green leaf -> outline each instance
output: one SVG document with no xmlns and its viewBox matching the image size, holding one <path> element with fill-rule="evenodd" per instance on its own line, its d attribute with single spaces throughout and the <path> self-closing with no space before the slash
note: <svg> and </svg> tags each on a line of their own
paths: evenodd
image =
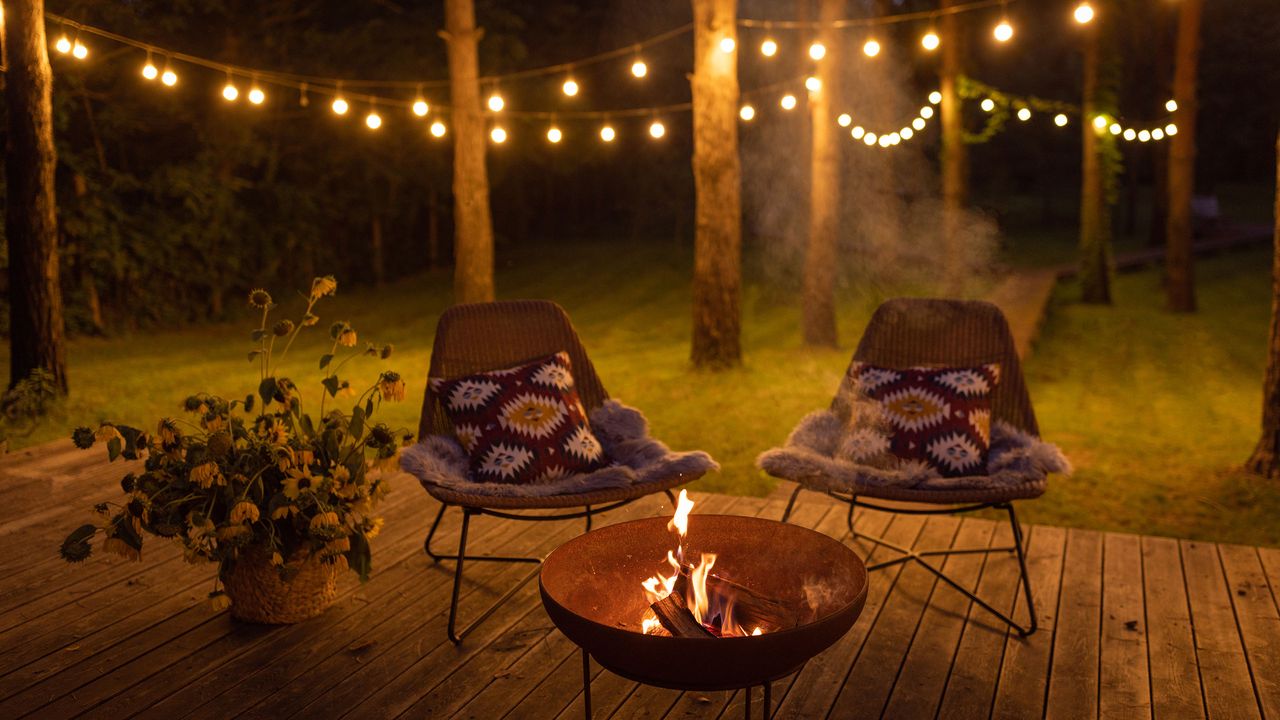
<svg viewBox="0 0 1280 720">
<path fill-rule="evenodd" d="M 112 437 L 107 444 L 109 457 L 109 461 L 113 461 L 121 455 L 123 448 L 123 444 L 120 437 Z"/>
<path fill-rule="evenodd" d="M 357 407 L 353 409 L 351 419 L 348 428 L 350 435 L 357 441 L 362 437 L 364 430 L 365 413 L 362 408 Z"/>
<path fill-rule="evenodd" d="M 315 430 L 313 422 L 309 414 L 304 414 L 301 418 L 301 424 L 304 431 L 308 437 L 314 437 L 315 433 Z"/>
<path fill-rule="evenodd" d="M 249 362 L 253 362 L 257 356 L 262 354 L 262 350 L 254 350 L 247 353 L 247 358 Z"/>
<path fill-rule="evenodd" d="M 259 341 L 266 336 L 266 330 L 262 329 L 254 329 L 251 336 L 253 341 Z"/>
<path fill-rule="evenodd" d="M 340 388 L 340 382 L 336 376 L 331 376 L 323 379 L 322 384 L 332 397 L 336 397 L 336 394 Z"/>
<path fill-rule="evenodd" d="M 81 526 L 67 536 L 65 542 L 68 543 L 85 541 L 93 537 L 96 534 L 97 528 L 94 524 L 86 524 Z"/>
<path fill-rule="evenodd" d="M 373 414 L 373 407 L 374 405 L 372 396 L 366 401 L 365 408 L 365 416 L 368 417 Z"/>
<path fill-rule="evenodd" d="M 351 548 L 345 553 L 350 568 L 357 572 L 361 582 L 367 582 L 372 568 L 370 547 L 363 533 L 356 532 L 349 536 Z"/>
<path fill-rule="evenodd" d="M 258 389 L 258 395 L 263 401 L 264 408 L 270 404 L 277 390 L 276 380 L 272 377 L 262 379 Z"/>
<path fill-rule="evenodd" d="M 319 363 L 319 368 L 324 369 L 330 364 L 333 358 L 333 354 L 325 354 L 321 356 Z"/>
<path fill-rule="evenodd" d="M 143 433 L 139 429 L 122 425 L 116 425 L 117 429 L 121 434 L 125 441 L 122 453 L 123 457 L 128 460 L 135 460 L 139 459 L 138 451 L 139 447 L 138 443 Z"/>
</svg>

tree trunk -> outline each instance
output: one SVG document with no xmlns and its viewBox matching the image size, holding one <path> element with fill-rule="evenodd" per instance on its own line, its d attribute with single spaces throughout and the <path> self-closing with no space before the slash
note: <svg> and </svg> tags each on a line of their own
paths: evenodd
<svg viewBox="0 0 1280 720">
<path fill-rule="evenodd" d="M 10 386 L 23 379 L 38 367 L 50 372 L 64 393 L 67 388 L 64 319 L 58 267 L 58 244 L 54 182 L 56 165 L 51 106 L 52 77 L 47 52 L 43 0 L 21 0 L 8 3 L 5 9 L 5 46 L 7 71 L 4 86 L 8 124 L 8 149 L 6 155 L 6 232 L 10 258 Z"/>
<path fill-rule="evenodd" d="M 1080 273 L 1083 302 L 1107 304 L 1111 302 L 1111 225 L 1102 155 L 1104 151 L 1102 132 L 1093 127 L 1093 119 L 1098 114 L 1100 34 L 1098 18 L 1085 29 L 1083 111 L 1081 116 L 1082 150 L 1082 181 L 1080 219 Z"/>
<path fill-rule="evenodd" d="M 841 108 L 840 97 L 841 84 L 839 31 L 830 25 L 843 16 L 843 0 L 821 0 L 820 19 L 823 24 L 818 37 L 828 51 L 817 70 L 820 88 L 808 96 L 812 135 L 811 154 L 810 215 L 805 253 L 802 296 L 803 308 L 803 334 L 805 345 L 834 347 L 838 344 L 834 295 L 837 260 L 837 218 L 840 190 L 840 151 L 834 114 Z"/>
<path fill-rule="evenodd" d="M 954 13 L 942 15 L 941 28 L 942 54 L 940 76 L 941 151 L 943 210 L 943 245 L 948 276 L 944 282 L 948 290 L 957 288 L 964 280 L 955 274 L 962 267 L 964 214 L 968 199 L 968 170 L 967 149 L 964 139 L 963 108 L 959 92 L 959 79 L 962 74 L 963 40 L 959 15 Z M 944 9 L 959 4 L 960 0 L 943 0 L 940 6 Z"/>
<path fill-rule="evenodd" d="M 447 43 L 450 74 L 454 145 L 453 187 L 455 208 L 455 303 L 489 302 L 494 299 L 494 253 L 487 172 L 485 164 L 485 122 L 481 110 L 478 63 L 478 43 L 483 31 L 476 27 L 472 0 L 445 0 L 445 30 L 442 34 Z"/>
<path fill-rule="evenodd" d="M 1274 209 L 1273 250 L 1273 293 L 1269 342 L 1269 356 L 1264 382 L 1262 425 L 1261 438 L 1245 466 L 1252 471 L 1273 479 L 1280 478 L 1280 132 L 1276 141 L 1277 163 L 1277 186 Z"/>
<path fill-rule="evenodd" d="M 1197 70 L 1200 45 L 1200 22 L 1204 0 L 1182 0 L 1179 12 L 1174 81 L 1174 99 L 1178 105 L 1173 118 L 1179 132 L 1169 140 L 1167 245 L 1166 254 L 1166 285 L 1168 309 L 1175 312 L 1193 312 L 1196 308 L 1192 259 L 1192 229 L 1191 204 L 1194 191 L 1197 102 L 1196 98 Z"/>
<path fill-rule="evenodd" d="M 695 263 L 693 281 L 693 319 L 692 360 L 697 367 L 724 368 L 741 363 L 740 333 L 741 317 L 741 240 L 740 167 L 737 120 L 739 93 L 737 77 L 737 52 L 724 53 L 719 46 L 724 37 L 736 39 L 736 0 L 693 0 L 695 71 L 691 79 L 694 141 L 693 168 L 695 191 Z"/>
</svg>

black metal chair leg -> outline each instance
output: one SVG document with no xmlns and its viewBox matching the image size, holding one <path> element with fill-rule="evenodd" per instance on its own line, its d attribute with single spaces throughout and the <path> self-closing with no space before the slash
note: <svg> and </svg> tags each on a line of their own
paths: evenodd
<svg viewBox="0 0 1280 720">
<path fill-rule="evenodd" d="M 1023 592 L 1025 596 L 1030 620 L 1029 627 L 1024 630 L 1019 628 L 1020 637 L 1028 637 L 1038 629 L 1038 620 L 1034 604 L 1026 561 L 1023 534 L 1011 502 L 1006 507 L 1010 520 L 1015 546 L 1020 568 L 1020 576 Z"/>
<path fill-rule="evenodd" d="M 433 562 L 438 562 L 442 557 L 433 552 L 431 548 L 431 542 L 441 522 L 443 516 L 449 505 L 442 504 L 430 528 L 427 536 L 424 542 L 424 550 L 428 556 L 432 558 Z"/>
<path fill-rule="evenodd" d="M 592 515 L 591 508 L 588 504 L 585 509 L 586 531 L 589 532 L 592 528 Z"/>
<path fill-rule="evenodd" d="M 447 629 L 447 635 L 454 644 L 458 644 L 539 573 L 536 568 L 508 590 L 504 595 L 473 619 L 469 625 L 460 631 L 456 631 L 456 624 L 462 579 L 466 560 L 541 564 L 541 560 L 534 558 L 496 557 L 467 557 L 465 552 L 470 520 L 478 511 L 471 508 L 463 508 L 463 521 L 460 533 L 458 555 L 442 555 L 438 557 L 445 559 L 452 559 L 456 562 Z"/>
<path fill-rule="evenodd" d="M 584 710 L 584 716 L 587 720 L 591 720 L 592 716 L 591 689 L 590 656 L 588 652 L 585 648 L 581 650 L 583 670 L 583 688 Z"/>
<path fill-rule="evenodd" d="M 455 625 L 465 558 L 465 550 L 470 521 L 472 513 L 467 509 L 463 510 L 463 519 L 460 534 L 458 553 L 456 559 L 455 571 L 447 629 L 448 638 L 455 644 L 461 643 L 463 636 L 455 633 Z"/>
<path fill-rule="evenodd" d="M 781 518 L 781 522 L 786 523 L 794 508 L 798 496 L 803 488 L 798 483 L 790 498 Z"/>
</svg>

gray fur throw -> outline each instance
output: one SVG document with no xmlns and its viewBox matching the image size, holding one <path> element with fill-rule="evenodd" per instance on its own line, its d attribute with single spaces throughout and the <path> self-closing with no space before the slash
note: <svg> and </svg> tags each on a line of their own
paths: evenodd
<svg viewBox="0 0 1280 720">
<path fill-rule="evenodd" d="M 401 468 L 418 478 L 424 487 L 436 486 L 456 492 L 479 495 L 518 497 L 538 497 L 589 492 L 647 484 L 679 474 L 696 475 L 719 469 L 719 465 L 705 452 L 674 452 L 661 442 L 649 437 L 647 421 L 639 411 L 610 399 L 589 415 L 591 429 L 614 464 L 590 473 L 578 474 L 539 484 L 521 484 L 474 482 L 468 476 L 468 455 L 455 438 L 441 435 L 427 436 L 401 453 Z"/>
<path fill-rule="evenodd" d="M 835 413 L 824 410 L 811 413 L 801 420 L 788 438 L 785 446 L 764 452 L 757 459 L 757 466 L 772 476 L 795 481 L 813 490 L 856 491 L 861 488 L 891 487 L 904 489 L 948 491 L 997 489 L 1030 484 L 1042 488 L 1049 473 L 1071 474 L 1071 464 L 1057 447 L 1001 421 L 992 421 L 987 474 L 961 477 L 943 477 L 923 463 L 911 462 L 870 465 L 856 463 L 846 459 L 851 454 L 845 445 L 858 440 L 859 434 L 856 428 L 851 431 Z"/>
</svg>

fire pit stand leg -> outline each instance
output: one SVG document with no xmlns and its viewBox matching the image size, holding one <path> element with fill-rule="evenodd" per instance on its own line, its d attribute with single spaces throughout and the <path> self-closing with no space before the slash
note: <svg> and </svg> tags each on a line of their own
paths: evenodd
<svg viewBox="0 0 1280 720">
<path fill-rule="evenodd" d="M 763 713 L 762 717 L 766 720 L 770 720 L 771 716 L 771 682 L 766 682 L 762 685 L 763 689 Z M 745 695 L 744 716 L 747 720 L 751 720 L 752 694 L 753 687 L 749 687 L 743 690 Z"/>
<path fill-rule="evenodd" d="M 582 656 L 583 672 L 583 688 L 584 716 L 587 720 L 591 720 L 592 716 L 591 693 L 590 656 L 585 647 L 581 652 Z"/>
</svg>

